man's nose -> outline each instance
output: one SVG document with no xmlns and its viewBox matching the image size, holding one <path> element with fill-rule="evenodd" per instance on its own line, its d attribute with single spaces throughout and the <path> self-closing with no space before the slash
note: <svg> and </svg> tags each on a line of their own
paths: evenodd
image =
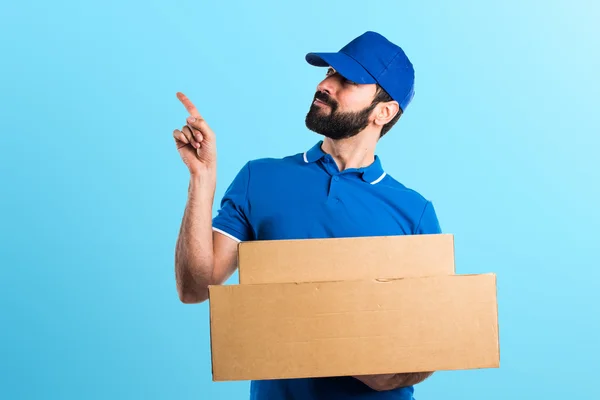
<svg viewBox="0 0 600 400">
<path fill-rule="evenodd" d="M 329 77 L 321 81 L 317 87 L 317 91 L 325 92 L 329 95 L 333 95 L 335 92 L 335 80 L 333 77 Z"/>
</svg>

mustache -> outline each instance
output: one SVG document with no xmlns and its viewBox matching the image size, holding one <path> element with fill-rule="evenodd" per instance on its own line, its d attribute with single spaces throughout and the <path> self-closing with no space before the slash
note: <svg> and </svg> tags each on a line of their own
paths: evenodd
<svg viewBox="0 0 600 400">
<path fill-rule="evenodd" d="M 314 96 L 314 100 L 319 100 L 333 107 L 337 107 L 337 102 L 330 97 L 327 93 L 319 91 L 317 91 Z"/>
</svg>

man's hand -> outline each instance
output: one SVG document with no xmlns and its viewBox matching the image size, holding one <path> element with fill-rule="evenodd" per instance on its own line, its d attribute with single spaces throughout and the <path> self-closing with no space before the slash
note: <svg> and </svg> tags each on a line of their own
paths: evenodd
<svg viewBox="0 0 600 400">
<path fill-rule="evenodd" d="M 354 377 L 373 389 L 379 391 L 384 391 L 409 386 L 415 385 L 423 381 L 432 375 L 434 372 L 419 372 L 417 373 L 382 374 L 378 375 L 363 375 Z"/>
<path fill-rule="evenodd" d="M 200 114 L 192 102 L 182 93 L 178 92 L 177 97 L 186 108 L 190 115 L 187 119 L 187 125 L 183 126 L 181 130 L 174 130 L 173 133 L 177 149 L 183 161 L 188 168 L 191 175 L 196 175 L 207 171 L 215 173 L 216 169 L 216 138 L 214 133 Z"/>
</svg>

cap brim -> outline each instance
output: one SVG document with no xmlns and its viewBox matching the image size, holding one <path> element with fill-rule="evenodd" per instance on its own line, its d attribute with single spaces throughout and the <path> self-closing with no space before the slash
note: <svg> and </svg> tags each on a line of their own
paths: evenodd
<svg viewBox="0 0 600 400">
<path fill-rule="evenodd" d="M 347 79 L 358 84 L 375 84 L 376 82 L 372 75 L 367 72 L 357 61 L 343 53 L 338 52 L 336 53 L 308 53 L 305 58 L 308 63 L 314 66 L 322 67 L 326 67 L 330 66 Z"/>
</svg>

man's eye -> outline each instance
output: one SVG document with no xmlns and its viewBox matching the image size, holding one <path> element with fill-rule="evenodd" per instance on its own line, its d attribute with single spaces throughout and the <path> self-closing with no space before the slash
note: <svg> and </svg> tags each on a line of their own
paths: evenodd
<svg viewBox="0 0 600 400">
<path fill-rule="evenodd" d="M 342 82 L 342 83 L 350 85 L 356 85 L 356 83 L 352 81 L 347 79 L 340 75 Z M 336 70 L 330 69 L 326 72 L 326 76 L 329 77 L 329 76 L 337 74 Z"/>
</svg>

